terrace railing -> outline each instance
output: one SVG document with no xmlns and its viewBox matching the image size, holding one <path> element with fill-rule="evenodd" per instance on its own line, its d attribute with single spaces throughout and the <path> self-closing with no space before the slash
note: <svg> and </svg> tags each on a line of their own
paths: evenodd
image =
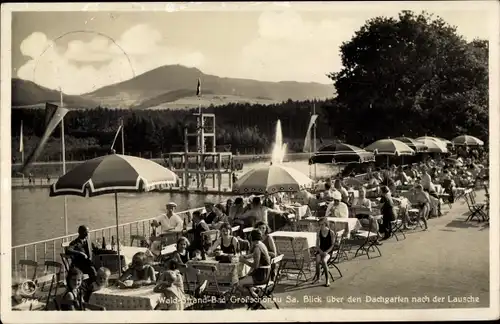
<svg viewBox="0 0 500 324">
<path fill-rule="evenodd" d="M 39 267 L 37 270 L 37 277 L 41 277 L 46 274 L 42 271 L 44 266 L 44 261 L 56 261 L 62 263 L 60 254 L 64 252 L 63 243 L 69 243 L 79 235 L 76 233 L 65 236 L 62 236 L 50 239 L 14 246 L 11 248 L 12 254 L 12 267 L 13 275 L 28 278 L 32 278 L 34 269 L 30 269 L 24 266 L 24 270 L 20 269 L 19 260 L 31 260 L 39 263 Z M 142 235 L 147 238 L 152 235 L 152 229 L 149 223 L 156 218 L 149 218 L 119 225 L 119 237 L 121 245 L 130 245 L 130 239 L 131 235 Z M 105 237 L 105 241 L 109 244 L 113 235 L 116 238 L 116 225 L 90 230 L 88 239 L 95 243 Z M 177 213 L 183 220 L 189 221 L 188 215 L 195 211 L 204 209 L 202 206 Z"/>
</svg>

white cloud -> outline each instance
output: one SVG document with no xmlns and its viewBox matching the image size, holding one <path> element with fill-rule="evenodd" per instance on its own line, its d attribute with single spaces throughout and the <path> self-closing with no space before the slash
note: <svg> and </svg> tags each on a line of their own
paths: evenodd
<svg viewBox="0 0 500 324">
<path fill-rule="evenodd" d="M 328 79 L 325 75 L 340 68 L 339 47 L 343 41 L 350 39 L 354 31 L 352 26 L 355 22 L 344 19 L 313 21 L 305 21 L 298 13 L 291 11 L 275 12 L 263 12 L 259 19 L 259 36 L 244 47 L 240 65 L 241 73 L 245 75 L 253 74 L 255 78 L 268 81 L 292 80 L 306 82 L 320 82 L 327 83 Z"/>
<path fill-rule="evenodd" d="M 133 76 L 132 67 L 137 75 L 166 64 L 180 64 L 191 67 L 201 68 L 205 58 L 202 53 L 167 46 L 162 43 L 163 39 L 162 34 L 157 30 L 145 24 L 135 26 L 124 32 L 116 43 L 126 52 L 127 56 L 123 54 L 122 50 L 106 37 L 97 35 L 87 42 L 79 40 L 70 41 L 66 47 L 47 39 L 45 34 L 36 32 L 27 37 L 21 44 L 21 51 L 23 55 L 30 57 L 29 61 L 17 70 L 17 75 L 20 78 L 33 81 L 43 86 L 53 89 L 61 87 L 66 94 L 79 94 L 89 92 L 104 86 L 127 80 Z"/>
</svg>

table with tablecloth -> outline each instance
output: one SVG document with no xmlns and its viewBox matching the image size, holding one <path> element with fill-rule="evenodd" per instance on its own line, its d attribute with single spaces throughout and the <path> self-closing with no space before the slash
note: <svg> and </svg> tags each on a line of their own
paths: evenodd
<svg viewBox="0 0 500 324">
<path fill-rule="evenodd" d="M 337 232 L 344 230 L 344 236 L 349 237 L 351 232 L 359 230 L 362 226 L 358 219 L 356 218 L 342 218 L 330 217 L 326 217 L 327 221 L 330 223 L 331 229 Z M 314 220 L 317 218 L 311 217 L 305 219 L 309 220 Z"/>
<path fill-rule="evenodd" d="M 153 290 L 155 286 L 154 285 L 145 286 L 136 288 L 131 288 L 121 289 L 117 287 L 110 287 L 102 289 L 93 293 L 92 293 L 89 303 L 102 306 L 109 310 L 151 310 L 155 308 L 161 297 L 161 293 L 155 293 Z"/>
<path fill-rule="evenodd" d="M 269 235 L 273 237 L 295 237 L 295 238 L 299 237 L 306 238 L 308 242 L 309 247 L 314 247 L 316 246 L 317 234 L 316 232 L 301 232 L 281 231 L 277 231 L 270 234 Z"/>
<path fill-rule="evenodd" d="M 289 210 L 292 211 L 297 218 L 295 219 L 300 220 L 304 218 L 312 216 L 311 210 L 310 209 L 308 205 L 299 205 L 301 206 L 295 205 L 286 205 L 284 206 L 283 206 L 285 210 Z"/>
<path fill-rule="evenodd" d="M 231 263 L 223 263 L 216 261 L 214 257 L 209 257 L 205 260 L 191 260 L 187 262 L 187 268 L 182 271 L 185 278 L 185 283 L 187 283 L 190 291 L 198 284 L 205 280 L 208 282 L 207 291 L 211 291 L 216 290 L 216 284 L 230 286 L 238 285 L 239 279 L 246 277 L 249 274 L 251 267 L 239 261 L 239 256 L 234 256 Z M 209 267 L 215 267 L 215 273 Z"/>
</svg>

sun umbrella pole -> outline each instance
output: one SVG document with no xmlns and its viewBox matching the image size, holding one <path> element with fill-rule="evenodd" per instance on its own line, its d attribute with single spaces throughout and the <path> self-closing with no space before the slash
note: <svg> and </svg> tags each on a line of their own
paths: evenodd
<svg viewBox="0 0 500 324">
<path fill-rule="evenodd" d="M 118 198 L 116 190 L 114 194 L 115 196 L 115 215 L 116 221 L 117 241 L 117 245 L 118 263 L 119 263 L 118 266 L 119 277 L 121 277 L 122 266 L 121 261 L 120 252 L 120 248 L 119 229 L 118 208 Z"/>
</svg>

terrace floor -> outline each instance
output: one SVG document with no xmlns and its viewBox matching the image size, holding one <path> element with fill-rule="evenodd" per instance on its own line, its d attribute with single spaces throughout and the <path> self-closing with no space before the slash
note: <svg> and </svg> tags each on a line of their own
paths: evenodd
<svg viewBox="0 0 500 324">
<path fill-rule="evenodd" d="M 450 210 L 448 206 L 443 207 L 444 217 L 429 219 L 429 230 L 425 232 L 419 230 L 406 232 L 407 239 L 398 242 L 394 237 L 384 242 L 380 249 L 383 257 L 368 259 L 365 255 L 345 261 L 338 265 L 343 274 L 342 278 L 337 279 L 328 288 L 323 286 L 324 280 L 315 285 L 305 284 L 298 287 L 284 286 L 276 288 L 276 297 L 281 297 L 280 308 L 303 308 L 383 309 L 400 308 L 414 309 L 423 308 L 466 308 L 489 307 L 489 225 L 483 222 L 472 221 L 464 223 L 469 211 L 465 202 L 462 198 Z M 368 301 L 369 298 L 381 297 L 408 297 L 408 302 L 402 298 L 388 301 Z M 481 202 L 485 199 L 484 191 L 480 189 L 477 193 L 476 201 Z M 314 301 L 305 299 L 304 296 L 316 297 Z M 331 273 L 338 275 L 334 268 Z M 466 300 L 460 302 L 458 298 Z"/>
</svg>

